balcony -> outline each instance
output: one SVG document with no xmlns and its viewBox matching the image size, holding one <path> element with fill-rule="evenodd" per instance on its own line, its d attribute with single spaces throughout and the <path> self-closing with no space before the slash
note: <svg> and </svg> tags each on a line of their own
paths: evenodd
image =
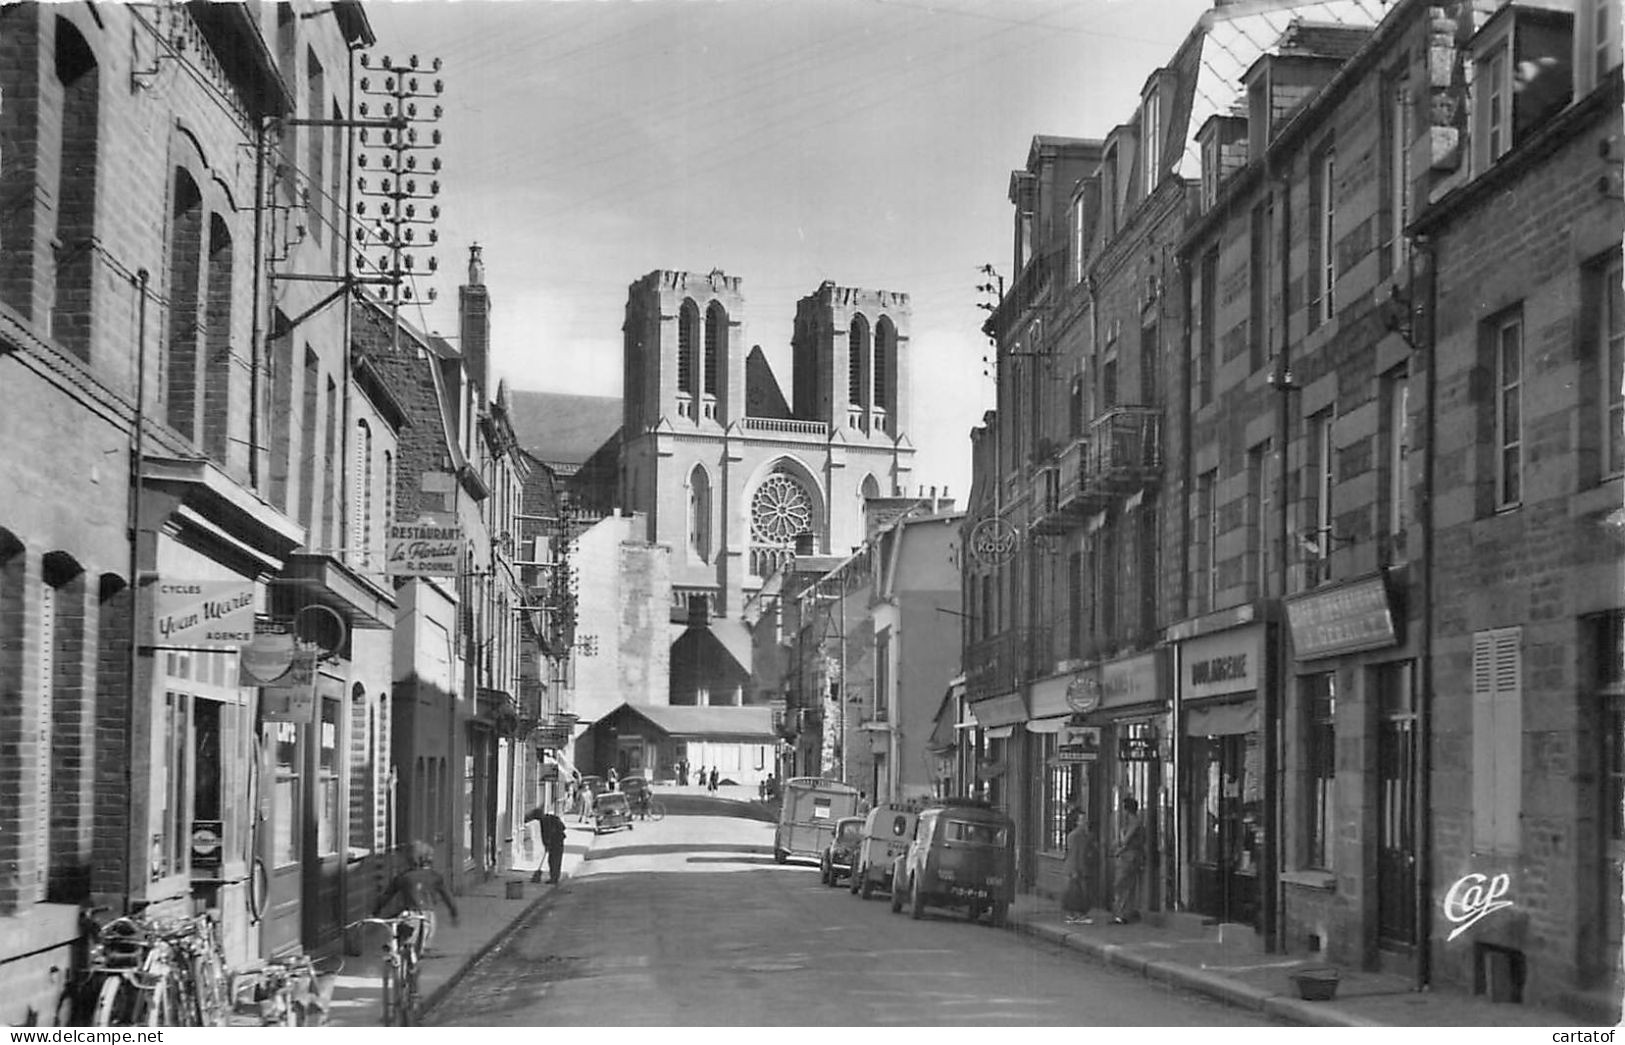
<svg viewBox="0 0 1625 1045">
<path fill-rule="evenodd" d="M 1088 441 L 1079 437 L 1067 445 L 1053 462 L 1035 473 L 1032 502 L 1034 509 L 1034 531 L 1041 534 L 1064 534 L 1080 526 L 1090 511 L 1090 506 L 1082 496 L 1084 468 L 1088 458 Z"/>
<path fill-rule="evenodd" d="M 1162 467 L 1160 439 L 1160 410 L 1154 407 L 1122 406 L 1109 411 L 1090 423 L 1087 443 L 1088 447 L 1081 484 L 1080 498 L 1088 503 L 1088 510 L 1095 511 L 1153 485 L 1160 479 Z"/>
<path fill-rule="evenodd" d="M 822 421 L 782 418 L 753 417 L 747 416 L 740 421 L 742 430 L 778 434 L 828 437 L 828 425 Z"/>
<path fill-rule="evenodd" d="M 1048 672 L 1053 662 L 1052 629 L 1047 627 L 1011 629 L 993 637 L 970 645 L 965 652 L 966 699 L 973 700 L 1000 695 L 1015 690 L 1018 685 Z"/>
</svg>

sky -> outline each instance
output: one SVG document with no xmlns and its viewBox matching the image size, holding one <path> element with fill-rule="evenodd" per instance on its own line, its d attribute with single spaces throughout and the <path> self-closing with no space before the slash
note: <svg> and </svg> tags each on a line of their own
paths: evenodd
<svg viewBox="0 0 1625 1045">
<path fill-rule="evenodd" d="M 653 270 L 721 271 L 742 279 L 744 344 L 762 346 L 787 397 L 791 392 L 789 348 L 796 302 L 825 281 L 910 295 L 914 484 L 943 488 L 962 503 L 970 481 L 970 432 L 993 402 L 979 268 L 989 262 L 1010 281 L 1013 213 L 1007 195 L 1010 172 L 1023 167 L 1034 134 L 1098 138 L 1131 116 L 1149 72 L 1168 60 L 1210 0 L 371 0 L 366 9 L 379 41 L 372 55 L 443 60 L 444 100 L 437 301 L 405 316 L 426 329 L 455 335 L 457 286 L 464 281 L 469 243 L 481 244 L 491 301 L 494 367 L 513 389 L 618 396 L 621 392 L 621 327 L 629 284 Z"/>
</svg>

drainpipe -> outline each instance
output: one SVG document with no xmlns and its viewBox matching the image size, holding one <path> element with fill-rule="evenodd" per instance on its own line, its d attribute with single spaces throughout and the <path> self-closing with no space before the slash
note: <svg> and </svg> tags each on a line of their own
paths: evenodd
<svg viewBox="0 0 1625 1045">
<path fill-rule="evenodd" d="M 1410 268 L 1412 348 L 1423 355 L 1424 400 L 1421 504 L 1417 513 L 1421 539 L 1422 573 L 1419 645 L 1419 679 L 1415 689 L 1417 733 L 1417 782 L 1413 790 L 1412 817 L 1416 832 L 1417 848 L 1414 876 L 1416 904 L 1414 989 L 1425 990 L 1431 981 L 1430 927 L 1431 923 L 1431 708 L 1433 701 L 1433 607 L 1434 464 L 1436 453 L 1436 358 L 1434 335 L 1437 260 L 1433 243 L 1424 237 L 1415 236 L 1408 259 Z M 1417 257 L 1424 252 L 1428 255 L 1423 269 L 1424 305 L 1418 308 Z"/>
<path fill-rule="evenodd" d="M 1280 833 L 1284 759 L 1278 750 L 1282 732 L 1277 721 L 1285 702 L 1280 698 L 1292 675 L 1283 620 L 1273 624 L 1279 655 L 1275 662 L 1278 675 L 1274 686 L 1265 686 L 1264 699 L 1266 800 L 1265 805 L 1265 836 L 1267 841 L 1261 867 L 1264 873 L 1262 904 L 1264 909 L 1267 949 L 1280 950 L 1282 917 L 1276 906 L 1282 902 L 1278 882 L 1281 847 Z M 1281 321 L 1279 362 L 1274 376 L 1278 398 L 1277 445 L 1279 457 L 1279 489 L 1278 502 L 1280 543 L 1278 600 L 1284 600 L 1289 586 L 1290 469 L 1289 464 L 1290 397 L 1294 387 L 1291 373 L 1290 302 L 1291 186 L 1289 174 L 1274 183 L 1281 225 L 1278 261 L 1281 284 Z M 1266 185 L 1274 173 L 1266 166 Z"/>
<path fill-rule="evenodd" d="M 136 847 L 134 822 L 136 782 L 134 777 L 137 688 L 139 678 L 138 595 L 140 562 L 141 502 L 141 463 L 144 452 L 144 420 L 147 308 L 150 273 L 145 267 L 137 273 L 138 303 L 137 331 L 136 392 L 129 465 L 127 518 L 130 607 L 130 634 L 126 668 L 127 698 L 124 721 L 126 752 L 124 772 L 124 853 L 122 913 L 132 914 Z"/>
<path fill-rule="evenodd" d="M 263 274 L 265 200 L 264 172 L 265 168 L 265 123 L 263 119 L 255 119 L 255 183 L 253 235 L 253 264 L 251 314 L 251 355 L 249 421 L 250 425 L 248 474 L 250 488 L 257 494 L 261 493 L 259 478 L 260 424 L 261 391 L 260 386 L 264 347 L 263 340 L 261 289 Z"/>
</svg>

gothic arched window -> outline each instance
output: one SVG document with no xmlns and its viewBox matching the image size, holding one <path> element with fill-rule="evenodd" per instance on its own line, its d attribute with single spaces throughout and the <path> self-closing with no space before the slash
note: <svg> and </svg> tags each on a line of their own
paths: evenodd
<svg viewBox="0 0 1625 1045">
<path fill-rule="evenodd" d="M 704 394 L 712 396 L 718 395 L 720 354 L 726 351 L 728 318 L 726 312 L 719 303 L 713 302 L 707 309 L 704 333 Z"/>
<path fill-rule="evenodd" d="M 698 309 L 691 300 L 685 300 L 680 309 L 678 324 L 678 391 L 691 394 L 695 391 L 694 384 L 694 360 L 699 324 Z"/>
<path fill-rule="evenodd" d="M 869 348 L 868 341 L 868 326 L 863 316 L 854 316 L 849 329 L 849 404 L 860 409 L 868 406 L 865 397 L 866 374 Z"/>
<path fill-rule="evenodd" d="M 689 504 L 689 542 L 692 553 L 702 561 L 709 561 L 711 553 L 711 489 L 708 475 L 703 467 L 696 466 L 691 473 L 688 486 Z"/>
</svg>

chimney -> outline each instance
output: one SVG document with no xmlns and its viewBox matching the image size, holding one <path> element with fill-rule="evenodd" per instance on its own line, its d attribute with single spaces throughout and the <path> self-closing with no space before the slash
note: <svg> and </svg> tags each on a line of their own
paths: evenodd
<svg viewBox="0 0 1625 1045">
<path fill-rule="evenodd" d="M 460 350 L 467 369 L 482 401 L 494 393 L 491 370 L 489 341 L 490 329 L 489 317 L 490 301 L 486 290 L 481 247 L 476 243 L 471 245 L 468 269 L 468 283 L 459 288 L 459 318 Z"/>
</svg>

